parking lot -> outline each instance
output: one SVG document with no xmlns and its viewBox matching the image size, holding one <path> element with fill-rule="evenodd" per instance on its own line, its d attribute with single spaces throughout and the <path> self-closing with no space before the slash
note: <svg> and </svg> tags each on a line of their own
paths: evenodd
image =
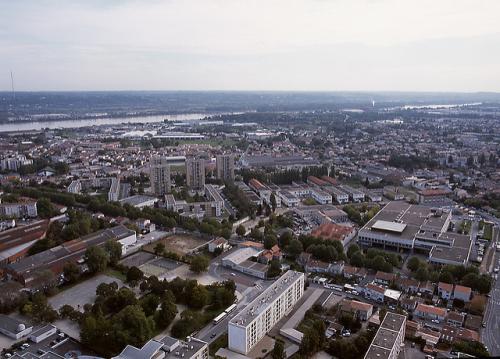
<svg viewBox="0 0 500 359">
<path fill-rule="evenodd" d="M 83 311 L 83 306 L 88 303 L 92 303 L 95 297 L 96 289 L 100 283 L 106 283 L 117 282 L 119 286 L 124 286 L 123 282 L 116 278 L 101 274 L 67 289 L 50 298 L 49 301 L 53 308 L 57 310 L 65 304 L 70 304 L 77 310 Z"/>
</svg>

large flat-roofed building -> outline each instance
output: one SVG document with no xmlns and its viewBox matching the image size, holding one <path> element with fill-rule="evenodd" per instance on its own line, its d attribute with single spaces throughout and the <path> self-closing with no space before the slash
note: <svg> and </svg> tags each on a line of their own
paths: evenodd
<svg viewBox="0 0 500 359">
<path fill-rule="evenodd" d="M 265 251 L 261 248 L 251 247 L 244 247 L 236 250 L 228 255 L 222 259 L 222 265 L 231 269 L 254 276 L 263 279 L 267 278 L 266 277 L 268 266 L 259 262 L 251 260 L 252 258 L 256 258 Z"/>
<path fill-rule="evenodd" d="M 158 340 L 154 339 L 150 340 L 140 348 L 135 347 L 131 345 L 127 345 L 118 356 L 112 358 L 114 359 L 169 359 L 173 358 L 194 359 L 209 359 L 208 344 L 205 342 L 193 337 L 187 337 L 185 341 L 166 336 Z"/>
<path fill-rule="evenodd" d="M 44 238 L 47 232 L 49 225 L 49 220 L 40 220 L 25 226 L 16 227 L 0 233 L 0 267 L 14 261 L 18 260 L 23 257 L 28 253 L 30 247 L 34 245 L 39 240 Z"/>
<path fill-rule="evenodd" d="M 304 292 L 304 285 L 305 277 L 303 273 L 289 270 L 245 307 L 243 310 L 230 320 L 228 326 L 228 348 L 233 351 L 240 353 L 244 355 L 248 354 L 254 347 L 271 329 L 277 322 L 289 313 L 297 302 L 302 296 Z"/>
<path fill-rule="evenodd" d="M 122 246 L 122 251 L 125 252 L 125 247 L 136 242 L 136 232 L 129 229 L 122 225 L 101 230 L 75 240 L 69 241 L 55 247 L 22 259 L 17 262 L 8 264 L 5 269 L 7 273 L 26 286 L 30 286 L 31 284 L 36 282 L 39 274 L 46 270 L 51 270 L 54 274 L 59 274 L 63 272 L 64 265 L 68 262 L 76 263 L 84 257 L 86 249 L 92 246 L 102 246 L 109 240 L 118 241 Z"/>
<path fill-rule="evenodd" d="M 406 321 L 407 320 L 406 316 L 390 312 L 388 312 L 384 319 L 364 357 L 366 359 L 397 359 L 404 344 Z"/>
<path fill-rule="evenodd" d="M 437 264 L 453 264 L 466 265 L 468 261 L 472 244 L 470 236 L 447 232 L 451 218 L 451 212 L 420 205 L 413 205 L 402 202 L 390 202 L 366 224 L 359 231 L 358 236 L 360 245 L 408 251 L 415 249 L 430 253 L 429 260 Z"/>
</svg>

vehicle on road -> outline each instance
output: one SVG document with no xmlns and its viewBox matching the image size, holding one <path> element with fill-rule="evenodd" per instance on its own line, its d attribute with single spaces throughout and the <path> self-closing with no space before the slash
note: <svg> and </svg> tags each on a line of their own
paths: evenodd
<svg viewBox="0 0 500 359">
<path fill-rule="evenodd" d="M 236 304 L 233 304 L 227 308 L 224 312 L 224 313 L 228 314 L 235 310 L 237 306 Z"/>
<path fill-rule="evenodd" d="M 440 320 L 434 319 L 430 321 L 433 323 L 437 324 L 441 323 L 438 321 Z"/>
<path fill-rule="evenodd" d="M 222 313 L 218 315 L 218 316 L 213 319 L 213 324 L 215 325 L 222 321 L 227 315 L 227 313 L 223 312 Z"/>
</svg>

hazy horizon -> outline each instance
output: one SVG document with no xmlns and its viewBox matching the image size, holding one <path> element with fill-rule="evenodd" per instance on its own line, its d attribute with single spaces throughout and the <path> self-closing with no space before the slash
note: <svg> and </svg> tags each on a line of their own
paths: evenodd
<svg viewBox="0 0 500 359">
<path fill-rule="evenodd" d="M 290 92 L 355 92 L 500 93 L 500 23 L 497 18 L 500 8 L 500 2 L 489 0 L 478 1 L 454 0 L 433 1 L 369 0 L 350 1 L 346 0 L 221 0 L 115 1 L 79 0 L 60 2 L 53 0 L 11 2 L 0 0 L 0 12 L 5 15 L 0 24 L 0 91 L 11 91 L 10 70 L 14 73 L 15 91 L 211 91 Z"/>
</svg>

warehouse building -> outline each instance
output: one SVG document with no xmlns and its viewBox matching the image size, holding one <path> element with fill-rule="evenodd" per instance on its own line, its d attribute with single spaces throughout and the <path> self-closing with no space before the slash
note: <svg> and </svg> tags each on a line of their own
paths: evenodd
<svg viewBox="0 0 500 359">
<path fill-rule="evenodd" d="M 83 259 L 85 252 L 89 247 L 96 246 L 102 246 L 109 240 L 117 241 L 122 244 L 123 252 L 126 252 L 126 247 L 136 242 L 136 233 L 124 226 L 120 225 L 115 227 L 98 231 L 75 240 L 69 241 L 50 249 L 22 259 L 17 262 L 8 264 L 5 270 L 10 276 L 27 286 L 35 283 L 39 275 L 46 270 L 51 270 L 54 274 L 58 274 L 62 273 L 64 266 L 67 262 L 77 262 Z"/>
<path fill-rule="evenodd" d="M 289 270 L 250 303 L 237 315 L 231 319 L 228 325 L 228 348 L 233 351 L 240 353 L 244 355 L 248 354 L 252 349 L 271 329 L 277 322 L 289 313 L 302 296 L 304 292 L 304 284 L 305 278 L 303 273 Z"/>
</svg>

